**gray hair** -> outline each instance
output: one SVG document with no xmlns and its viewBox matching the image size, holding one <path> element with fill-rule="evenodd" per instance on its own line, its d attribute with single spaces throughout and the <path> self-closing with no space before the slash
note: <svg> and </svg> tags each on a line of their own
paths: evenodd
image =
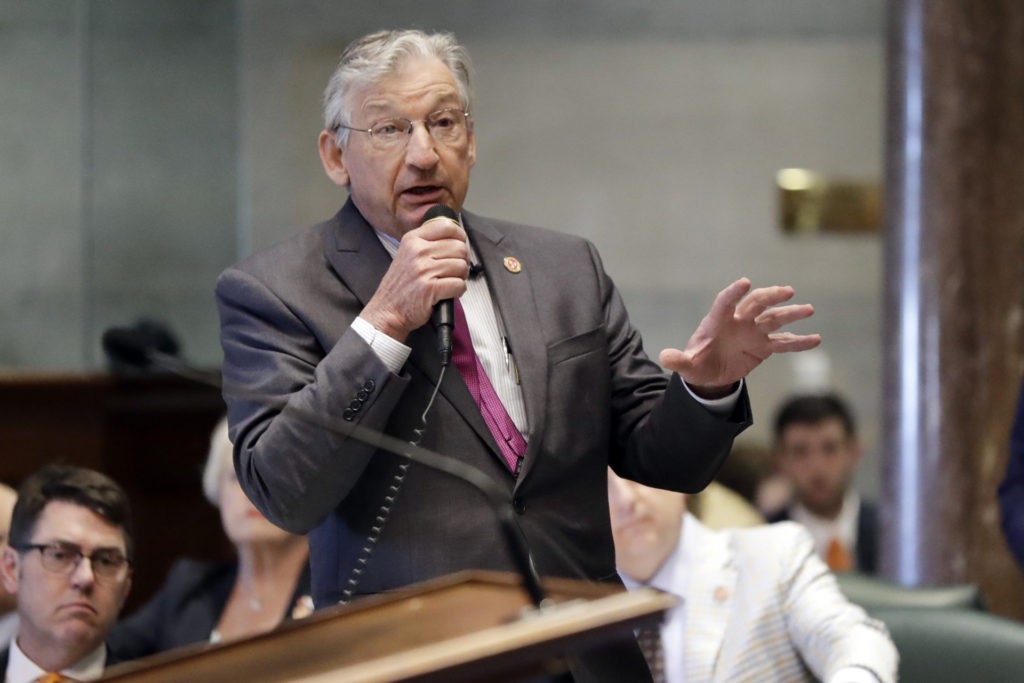
<svg viewBox="0 0 1024 683">
<path fill-rule="evenodd" d="M 401 30 L 396 31 L 382 31 L 367 35 L 350 43 L 343 52 L 338 65 L 328 83 L 323 96 L 323 116 L 325 130 L 336 130 L 336 145 L 343 146 L 347 141 L 349 130 L 338 128 L 338 124 L 351 125 L 351 114 L 347 97 L 354 88 L 371 83 L 395 73 L 409 60 L 415 58 L 436 58 L 448 67 L 456 81 L 463 109 L 470 113 L 472 96 L 472 67 L 467 50 L 457 42 L 451 33 L 428 34 L 418 30 Z"/>
<path fill-rule="evenodd" d="M 225 469 L 233 467 L 232 448 L 228 431 L 228 423 L 226 417 L 222 417 L 215 427 L 211 435 L 209 449 L 202 476 L 202 486 L 205 497 L 216 507 L 220 508 L 220 489 Z"/>
</svg>

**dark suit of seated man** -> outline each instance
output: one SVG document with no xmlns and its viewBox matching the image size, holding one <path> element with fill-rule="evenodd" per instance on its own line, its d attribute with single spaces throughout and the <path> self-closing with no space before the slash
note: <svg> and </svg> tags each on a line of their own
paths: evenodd
<svg viewBox="0 0 1024 683">
<path fill-rule="evenodd" d="M 0 556 L 0 577 L 6 589 L 16 595 L 20 627 L 9 649 L 0 656 L 6 683 L 27 683 L 46 678 L 50 673 L 81 681 L 97 680 L 113 660 L 104 642 L 119 613 L 130 590 L 132 549 L 130 510 L 125 492 L 107 476 L 89 469 L 66 466 L 52 466 L 31 475 L 21 484 L 12 516 L 9 542 Z"/>
</svg>

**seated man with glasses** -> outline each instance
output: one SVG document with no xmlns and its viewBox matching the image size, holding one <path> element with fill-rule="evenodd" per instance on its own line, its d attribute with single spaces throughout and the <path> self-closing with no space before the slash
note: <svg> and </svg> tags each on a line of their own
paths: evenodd
<svg viewBox="0 0 1024 683">
<path fill-rule="evenodd" d="M 5 588 L 16 595 L 20 627 L 8 651 L 0 653 L 0 665 L 7 683 L 72 680 L 85 681 L 100 679 L 106 667 L 113 663 L 104 641 L 115 622 L 130 589 L 132 546 L 129 502 L 122 488 L 100 472 L 69 466 L 51 466 L 31 475 L 21 484 L 12 516 L 9 540 L 0 557 L 0 577 Z"/>
</svg>

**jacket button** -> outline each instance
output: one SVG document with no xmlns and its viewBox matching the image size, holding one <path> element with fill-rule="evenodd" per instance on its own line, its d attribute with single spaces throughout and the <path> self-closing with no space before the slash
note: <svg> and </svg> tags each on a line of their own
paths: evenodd
<svg viewBox="0 0 1024 683">
<path fill-rule="evenodd" d="M 370 392 L 362 388 L 357 394 L 357 398 L 362 401 L 366 401 L 370 396 Z"/>
<path fill-rule="evenodd" d="M 362 388 L 368 392 L 372 392 L 375 388 L 375 381 L 372 379 L 367 379 L 364 383 Z"/>
<path fill-rule="evenodd" d="M 362 406 L 362 402 L 359 398 L 354 398 L 349 405 L 349 409 L 354 411 L 358 411 Z"/>
<path fill-rule="evenodd" d="M 519 514 L 523 514 L 527 511 L 527 506 L 525 502 L 521 498 L 517 497 L 513 499 L 513 507 L 515 511 Z"/>
<path fill-rule="evenodd" d="M 347 421 L 352 421 L 356 413 L 357 412 L 350 408 L 346 408 L 343 412 L 343 419 Z"/>
</svg>

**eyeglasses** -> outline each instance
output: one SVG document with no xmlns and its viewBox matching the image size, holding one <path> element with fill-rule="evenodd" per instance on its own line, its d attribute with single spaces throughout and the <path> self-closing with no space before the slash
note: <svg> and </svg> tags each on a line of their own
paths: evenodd
<svg viewBox="0 0 1024 683">
<path fill-rule="evenodd" d="M 449 146 L 458 146 L 465 142 L 472 127 L 472 119 L 470 113 L 458 108 L 445 108 L 429 114 L 422 122 L 431 136 L 436 142 Z M 344 129 L 369 134 L 375 146 L 381 149 L 398 149 L 406 144 L 412 135 L 416 121 L 398 117 L 385 119 L 366 129 L 349 126 L 340 123 L 335 125 L 333 130 Z"/>
<path fill-rule="evenodd" d="M 20 552 L 39 550 L 43 568 L 51 572 L 66 575 L 74 571 L 84 558 L 88 558 L 93 573 L 97 580 L 114 582 L 124 580 L 131 563 L 119 550 L 104 548 L 99 549 L 87 556 L 78 545 L 64 543 L 53 543 L 49 544 L 28 544 L 14 547 Z"/>
</svg>

